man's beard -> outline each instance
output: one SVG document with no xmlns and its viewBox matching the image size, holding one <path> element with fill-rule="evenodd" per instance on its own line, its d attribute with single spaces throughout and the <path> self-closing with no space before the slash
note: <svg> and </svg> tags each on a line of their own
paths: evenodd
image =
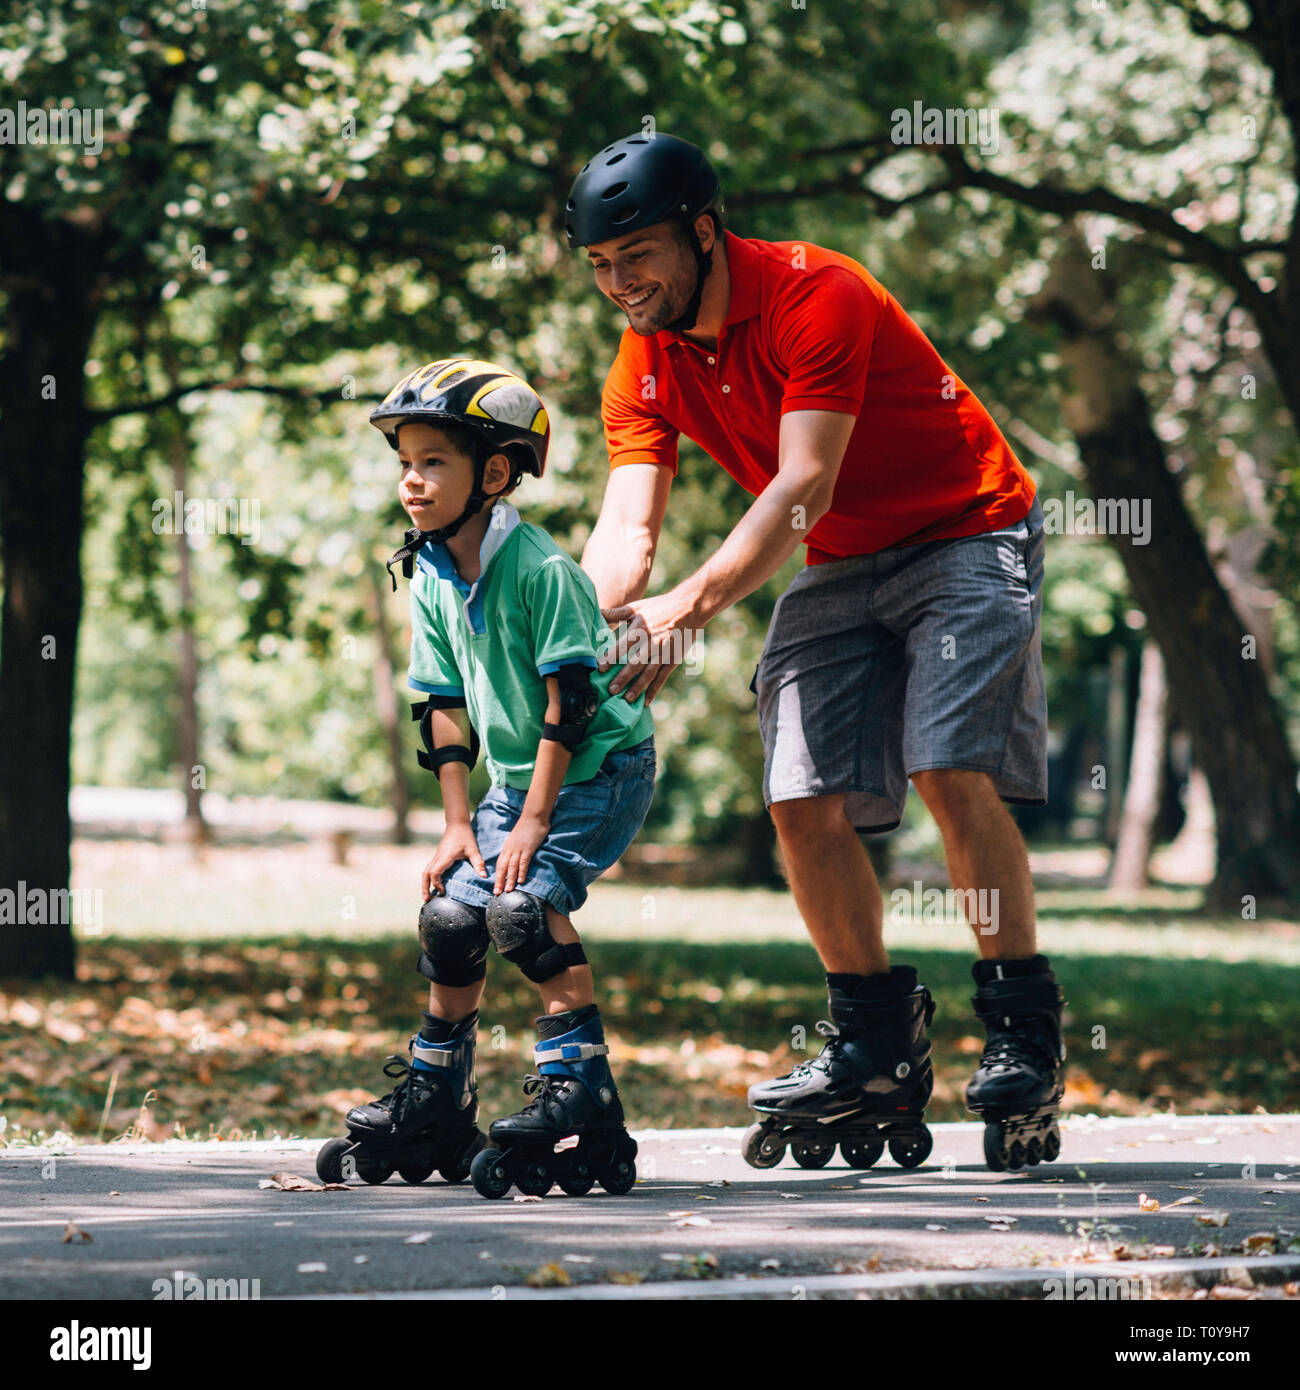
<svg viewBox="0 0 1300 1390">
<path fill-rule="evenodd" d="M 691 282 L 692 270 L 670 283 L 661 284 L 651 316 L 644 320 L 634 320 L 628 315 L 629 326 L 641 337 L 652 336 L 680 317 L 691 297 L 693 286 Z"/>
</svg>

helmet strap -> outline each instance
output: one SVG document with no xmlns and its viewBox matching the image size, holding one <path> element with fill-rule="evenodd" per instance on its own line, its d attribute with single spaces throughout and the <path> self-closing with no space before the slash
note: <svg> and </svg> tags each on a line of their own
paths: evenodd
<svg viewBox="0 0 1300 1390">
<path fill-rule="evenodd" d="M 687 332 L 694 327 L 698 318 L 705 282 L 712 268 L 713 251 L 704 252 L 694 227 L 694 221 L 684 217 L 680 219 L 685 226 L 696 264 L 696 279 L 693 292 L 681 315 L 675 320 L 665 325 L 666 330 L 679 333 Z"/>
<path fill-rule="evenodd" d="M 427 543 L 441 544 L 455 535 L 471 517 L 477 514 L 489 500 L 493 500 L 504 492 L 489 494 L 482 491 L 487 458 L 491 455 L 486 452 L 476 461 L 473 487 L 460 516 L 446 526 L 430 531 L 422 531 L 412 528 L 404 532 L 404 544 L 388 561 L 386 566 L 395 591 L 396 580 L 392 573 L 392 565 L 401 559 L 404 577 L 410 578 L 413 570 L 414 555 Z"/>
</svg>

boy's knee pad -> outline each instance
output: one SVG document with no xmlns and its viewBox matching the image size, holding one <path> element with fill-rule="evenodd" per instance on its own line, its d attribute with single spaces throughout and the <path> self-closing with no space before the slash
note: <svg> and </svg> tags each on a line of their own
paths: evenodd
<svg viewBox="0 0 1300 1390">
<path fill-rule="evenodd" d="M 469 985 L 483 979 L 486 973 L 485 962 L 489 939 L 484 908 L 467 905 L 445 895 L 435 895 L 423 904 L 419 919 L 420 954 L 417 963 L 418 972 L 436 983 L 451 986 Z"/>
<path fill-rule="evenodd" d="M 528 979 L 538 984 L 575 965 L 586 964 L 586 956 L 580 943 L 559 944 L 554 941 L 547 925 L 545 900 L 525 891 L 517 889 L 495 896 L 486 908 L 487 929 L 493 943 L 504 958 L 517 965 Z"/>
</svg>

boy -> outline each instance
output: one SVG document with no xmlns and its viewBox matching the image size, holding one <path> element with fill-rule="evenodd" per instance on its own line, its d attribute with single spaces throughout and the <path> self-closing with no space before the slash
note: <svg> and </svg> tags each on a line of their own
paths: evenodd
<svg viewBox="0 0 1300 1390">
<path fill-rule="evenodd" d="M 618 859 L 639 830 L 652 799 L 655 769 L 652 714 L 643 701 L 608 695 L 609 673 L 596 672 L 596 653 L 611 635 L 600 615 L 593 584 L 575 562 L 504 500 L 525 472 L 542 477 L 549 440 L 548 416 L 538 395 L 517 375 L 484 361 L 458 357 L 432 363 L 402 380 L 370 417 L 399 455 L 399 497 L 415 525 L 395 556 L 411 580 L 411 685 L 428 697 L 415 711 L 426 748 L 418 760 L 439 777 L 446 815 L 445 836 L 423 871 L 418 970 L 430 980 L 429 1010 L 411 1044 L 412 1062 L 390 1058 L 385 1074 L 404 1078 L 392 1093 L 347 1115 L 357 1173 L 381 1182 L 396 1165 L 407 1180 L 422 1181 L 436 1165 L 450 1182 L 470 1174 L 480 1194 L 500 1198 L 512 1185 L 541 1196 L 557 1180 L 567 1193 L 585 1193 L 597 1180 L 609 1191 L 626 1192 L 634 1183 L 636 1145 L 624 1128 L 588 966 L 570 915 L 585 901 L 587 885 Z M 524 1081 L 530 1104 L 490 1126 L 491 1149 L 476 1128 L 474 1040 L 489 941 L 539 987 L 543 1007 L 534 1054 L 539 1074 Z M 467 784 L 481 741 L 493 784 L 471 817 Z M 555 1143 L 575 1134 L 580 1144 L 556 1155 Z M 343 1148 L 325 1166 L 342 1167 Z"/>
</svg>

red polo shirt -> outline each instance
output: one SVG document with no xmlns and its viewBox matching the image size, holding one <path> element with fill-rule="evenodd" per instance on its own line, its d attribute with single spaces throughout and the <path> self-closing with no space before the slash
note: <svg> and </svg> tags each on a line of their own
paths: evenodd
<svg viewBox="0 0 1300 1390">
<path fill-rule="evenodd" d="M 1013 524 L 1027 515 L 1036 487 L 978 399 L 944 362 L 913 320 L 865 268 L 847 256 L 807 243 L 743 239 L 725 232 L 731 299 L 716 349 L 706 349 L 669 330 L 643 338 L 627 328 L 604 386 L 601 409 L 611 466 L 650 462 L 676 471 L 678 435 L 692 438 L 748 491 L 757 496 L 777 473 L 780 416 L 787 411 L 813 409 L 851 413 L 857 417 L 838 475 L 830 508 L 806 536 L 807 563 L 814 564 L 898 545 L 973 535 Z"/>
</svg>

